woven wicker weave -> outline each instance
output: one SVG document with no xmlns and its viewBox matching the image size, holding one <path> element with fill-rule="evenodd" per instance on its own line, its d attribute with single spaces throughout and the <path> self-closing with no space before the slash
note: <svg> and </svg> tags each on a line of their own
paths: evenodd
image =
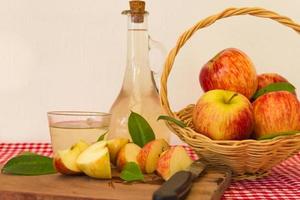
<svg viewBox="0 0 300 200">
<path fill-rule="evenodd" d="M 213 15 L 202 20 L 186 31 L 180 36 L 175 47 L 170 52 L 166 60 L 163 73 L 161 79 L 161 91 L 160 96 L 162 105 L 166 113 L 170 116 L 185 122 L 189 126 L 185 128 L 182 128 L 172 123 L 167 123 L 170 129 L 183 141 L 190 145 L 196 152 L 199 156 L 203 157 L 209 162 L 216 165 L 223 164 L 231 167 L 237 178 L 253 178 L 265 175 L 268 170 L 277 164 L 300 151 L 300 133 L 294 135 L 277 137 L 269 140 L 254 140 L 250 139 L 237 141 L 233 140 L 229 141 L 213 140 L 193 130 L 192 117 L 192 111 L 195 105 L 190 105 L 178 112 L 173 112 L 170 107 L 167 94 L 167 83 L 169 75 L 175 60 L 176 56 L 181 48 L 191 37 L 198 30 L 211 25 L 219 19 L 240 15 L 250 15 L 263 18 L 268 18 L 276 21 L 295 30 L 296 32 L 300 33 L 300 26 L 287 17 L 279 15 L 277 13 L 260 8 L 252 7 L 248 8 L 229 8 L 220 13 Z"/>
</svg>

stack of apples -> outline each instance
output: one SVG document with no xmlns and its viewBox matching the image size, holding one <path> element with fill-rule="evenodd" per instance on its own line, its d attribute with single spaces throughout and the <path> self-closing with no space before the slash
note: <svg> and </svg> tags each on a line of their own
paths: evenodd
<svg viewBox="0 0 300 200">
<path fill-rule="evenodd" d="M 57 171 L 61 173 L 70 175 L 83 173 L 93 178 L 108 179 L 112 178 L 112 167 L 116 168 L 120 171 L 123 170 L 127 163 L 132 162 L 136 163 L 140 168 L 143 173 L 150 174 L 156 172 L 165 180 L 167 180 L 174 174 L 179 171 L 187 169 L 193 161 L 191 159 L 185 150 L 182 146 L 176 146 L 172 147 L 163 139 L 156 139 L 149 142 L 144 146 L 142 148 L 125 138 L 116 138 L 114 139 L 100 141 L 90 145 L 81 140 L 68 149 L 57 152 L 54 157 L 54 165 Z"/>
<path fill-rule="evenodd" d="M 240 140 L 252 138 L 253 139 L 265 139 L 272 138 L 276 136 L 300 132 L 300 105 L 295 92 L 278 85 L 278 83 L 284 83 L 288 84 L 288 80 L 280 75 L 275 73 L 268 73 L 257 75 L 254 65 L 248 56 L 240 50 L 231 48 L 222 51 L 204 65 L 200 72 L 199 78 L 200 84 L 205 93 L 198 101 L 193 111 L 192 119 L 194 128 L 197 132 L 215 140 Z M 261 93 L 258 98 L 255 97 L 257 93 Z"/>
</svg>

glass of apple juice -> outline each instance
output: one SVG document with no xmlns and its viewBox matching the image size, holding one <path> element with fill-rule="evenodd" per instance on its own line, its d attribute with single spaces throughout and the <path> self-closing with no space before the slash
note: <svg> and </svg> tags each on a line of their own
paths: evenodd
<svg viewBox="0 0 300 200">
<path fill-rule="evenodd" d="M 47 113 L 50 131 L 52 147 L 54 153 L 60 150 L 68 149 L 69 148 L 80 140 L 83 140 L 89 143 L 96 142 L 99 137 L 104 134 L 108 132 L 109 128 L 110 119 L 111 115 L 107 113 L 97 112 L 70 111 L 53 111 Z"/>
</svg>

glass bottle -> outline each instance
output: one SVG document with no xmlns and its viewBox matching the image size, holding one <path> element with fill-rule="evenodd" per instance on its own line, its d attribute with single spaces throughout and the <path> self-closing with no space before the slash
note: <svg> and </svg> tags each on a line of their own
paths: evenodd
<svg viewBox="0 0 300 200">
<path fill-rule="evenodd" d="M 110 109 L 110 113 L 112 114 L 109 135 L 108 133 L 108 138 L 123 137 L 130 138 L 127 125 L 129 116 L 132 111 L 142 115 L 148 122 L 151 126 L 157 138 L 163 138 L 167 141 L 169 141 L 170 132 L 163 121 L 157 121 L 158 116 L 164 113 L 163 112 L 160 103 L 158 92 L 154 81 L 153 74 L 149 66 L 149 42 L 150 38 L 148 34 L 147 19 L 148 13 L 145 9 L 145 1 L 130 1 L 130 10 L 124 11 L 121 13 L 128 16 L 127 47 L 127 58 L 126 69 L 121 90 L 117 98 Z"/>
</svg>

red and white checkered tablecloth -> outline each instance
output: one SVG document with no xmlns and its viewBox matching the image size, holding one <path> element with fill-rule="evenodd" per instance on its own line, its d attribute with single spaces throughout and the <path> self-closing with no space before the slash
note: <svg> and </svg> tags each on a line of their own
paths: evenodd
<svg viewBox="0 0 300 200">
<path fill-rule="evenodd" d="M 229 188 L 223 196 L 223 199 L 240 199 L 244 200 L 253 199 L 276 199 L 280 200 L 287 199 L 295 199 L 300 200 L 300 153 L 293 157 L 283 162 L 272 169 L 268 177 L 250 181 L 249 180 L 237 181 L 233 182 Z M 28 151 L 36 153 L 47 156 L 52 156 L 52 151 L 50 143 L 0 143 L 0 164 L 2 164 L 12 157 L 24 151 Z M 185 148 L 192 158 L 196 160 L 197 156 L 190 148 L 185 146 Z"/>
</svg>

